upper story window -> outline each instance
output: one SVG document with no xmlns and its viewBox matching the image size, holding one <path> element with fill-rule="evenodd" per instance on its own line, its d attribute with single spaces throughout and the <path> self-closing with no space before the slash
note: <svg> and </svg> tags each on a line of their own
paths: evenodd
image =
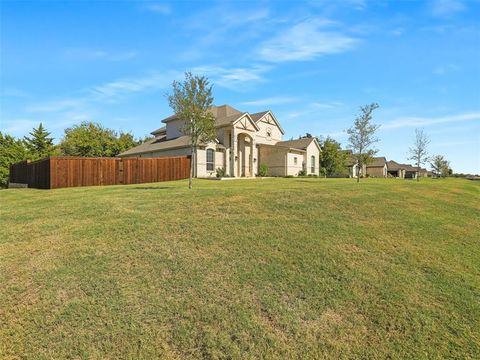
<svg viewBox="0 0 480 360">
<path fill-rule="evenodd" d="M 215 151 L 212 149 L 207 149 L 206 154 L 206 170 L 209 171 L 214 171 L 214 165 L 215 155 Z"/>
<path fill-rule="evenodd" d="M 271 139 L 272 133 L 272 128 L 268 127 L 266 129 L 266 137 L 269 141 Z"/>
<path fill-rule="evenodd" d="M 311 173 L 315 173 L 315 156 L 312 155 L 311 158 Z"/>
</svg>

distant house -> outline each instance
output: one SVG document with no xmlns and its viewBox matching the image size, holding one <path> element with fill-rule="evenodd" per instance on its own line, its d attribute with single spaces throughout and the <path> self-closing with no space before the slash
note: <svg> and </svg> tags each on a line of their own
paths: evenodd
<svg viewBox="0 0 480 360">
<path fill-rule="evenodd" d="M 279 122 L 271 111 L 266 111 L 255 113 L 242 112 L 228 105 L 213 106 L 210 110 L 215 119 L 216 140 L 212 142 L 203 144 L 197 149 L 197 158 L 194 167 L 194 177 L 215 177 L 217 168 L 221 168 L 225 170 L 226 175 L 233 177 L 254 177 L 258 172 L 260 166 L 264 164 L 268 167 L 268 174 L 275 176 L 297 175 L 302 171 L 308 175 L 319 175 L 319 164 L 320 146 L 315 138 L 303 138 L 296 140 L 283 141 L 284 131 Z M 190 137 L 181 133 L 184 121 L 173 114 L 163 120 L 164 126 L 152 132 L 154 138 L 119 155 L 121 157 L 157 157 L 191 155 Z"/>
<path fill-rule="evenodd" d="M 387 171 L 388 175 L 389 175 L 396 178 L 405 178 L 405 166 L 392 160 L 391 160 L 387 162 Z"/>
<path fill-rule="evenodd" d="M 423 177 L 427 177 L 429 172 L 428 171 L 426 168 L 418 168 L 417 166 L 418 172 L 418 176 Z"/>
<path fill-rule="evenodd" d="M 363 176 L 366 172 L 366 167 L 367 166 L 363 165 L 361 171 L 356 159 L 354 158 L 352 150 L 343 150 L 346 154 L 346 159 L 345 166 L 347 167 L 348 171 L 349 177 L 355 178 L 359 176 Z"/>
<path fill-rule="evenodd" d="M 362 168 L 361 170 L 351 150 L 345 150 L 347 155 L 346 166 L 348 168 L 349 176 L 352 177 L 362 176 L 377 177 L 387 177 L 387 162 L 385 157 L 375 157 L 371 159 L 367 164 L 363 164 Z"/>
<path fill-rule="evenodd" d="M 409 179 L 415 179 L 418 177 L 419 173 L 419 168 L 408 164 L 400 164 L 404 166 L 405 170 L 405 174 L 404 178 Z"/>
<path fill-rule="evenodd" d="M 369 177 L 387 177 L 387 162 L 385 157 L 373 157 L 366 165 L 366 175 Z"/>
</svg>

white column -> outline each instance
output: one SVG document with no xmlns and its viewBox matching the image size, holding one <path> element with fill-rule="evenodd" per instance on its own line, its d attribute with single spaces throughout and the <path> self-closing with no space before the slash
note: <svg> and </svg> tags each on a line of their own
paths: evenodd
<svg viewBox="0 0 480 360">
<path fill-rule="evenodd" d="M 251 156 L 250 162 L 251 166 L 251 176 L 254 177 L 256 176 L 257 167 L 258 159 L 258 154 L 256 154 L 256 148 L 255 135 L 252 136 L 251 145 L 251 152 L 250 156 Z M 254 159 L 257 159 L 257 162 L 254 162 Z"/>
<path fill-rule="evenodd" d="M 230 163 L 231 149 L 230 136 L 230 132 L 226 130 L 224 132 L 224 139 L 229 139 L 225 141 L 224 142 L 226 148 L 225 153 L 225 167 L 226 173 L 227 175 L 231 175 Z"/>
<path fill-rule="evenodd" d="M 234 177 L 238 177 L 237 170 L 238 166 L 237 168 L 238 159 L 236 160 L 235 160 L 238 154 L 238 150 L 237 135 L 235 129 L 233 129 L 232 132 L 232 158 L 232 162 L 231 160 L 232 166 L 232 170 L 231 175 Z"/>
</svg>

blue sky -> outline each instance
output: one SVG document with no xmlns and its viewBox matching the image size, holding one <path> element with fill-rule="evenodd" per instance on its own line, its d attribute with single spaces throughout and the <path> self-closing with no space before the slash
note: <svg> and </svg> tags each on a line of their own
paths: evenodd
<svg viewBox="0 0 480 360">
<path fill-rule="evenodd" d="M 248 2 L 172 2 L 4 1 L 0 3 L 0 64 L 1 78 L 0 129 L 15 136 L 24 136 L 41 121 L 59 142 L 65 128 L 84 120 L 91 120 L 118 130 L 130 131 L 137 136 L 144 136 L 161 125 L 160 120 L 170 114 L 165 95 L 174 79 L 181 79 L 186 70 L 208 76 L 214 85 L 215 104 L 227 103 L 243 111 L 254 112 L 271 109 L 285 128 L 287 139 L 307 132 L 324 137 L 330 135 L 346 146 L 345 129 L 351 126 L 360 105 L 377 101 L 381 106 L 374 116 L 380 127 L 379 155 L 406 163 L 416 126 L 424 129 L 431 139 L 430 154 L 445 154 L 456 172 L 480 172 L 480 2 L 453 0 L 419 1 L 384 1 L 346 0 L 341 1 L 281 2 L 252 1 Z"/>
</svg>

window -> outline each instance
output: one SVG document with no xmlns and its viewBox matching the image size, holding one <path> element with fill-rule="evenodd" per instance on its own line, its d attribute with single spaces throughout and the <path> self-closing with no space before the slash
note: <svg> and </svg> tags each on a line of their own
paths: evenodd
<svg viewBox="0 0 480 360">
<path fill-rule="evenodd" d="M 272 135 L 272 129 L 269 127 L 267 127 L 266 132 L 266 136 L 267 140 L 270 140 Z"/>
<path fill-rule="evenodd" d="M 206 167 L 207 171 L 214 171 L 214 150 L 212 149 L 207 149 L 206 156 Z"/>
<path fill-rule="evenodd" d="M 297 165 L 297 157 L 294 157 L 294 165 Z"/>
<path fill-rule="evenodd" d="M 311 173 L 315 173 L 315 156 L 312 155 L 311 158 Z"/>
</svg>

